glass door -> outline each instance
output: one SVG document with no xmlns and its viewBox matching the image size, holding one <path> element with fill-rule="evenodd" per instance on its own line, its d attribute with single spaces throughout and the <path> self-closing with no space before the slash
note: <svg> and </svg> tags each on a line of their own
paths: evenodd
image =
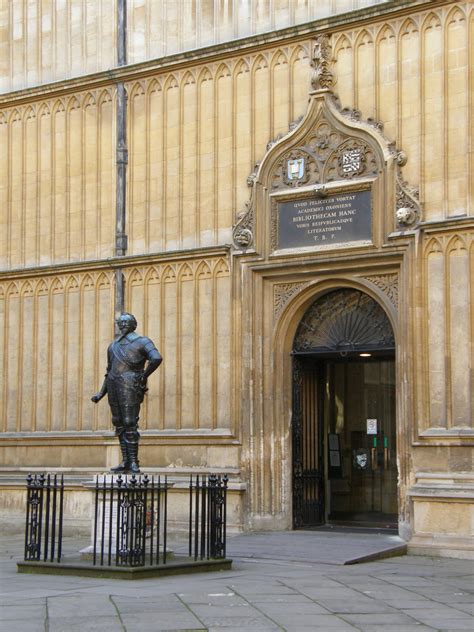
<svg viewBox="0 0 474 632">
<path fill-rule="evenodd" d="M 396 435 L 395 414 L 395 363 L 393 358 L 358 358 L 341 360 L 326 360 L 324 364 L 324 383 L 323 406 L 324 424 L 326 429 L 327 477 L 327 495 L 326 512 L 327 520 L 332 523 L 356 523 L 367 526 L 396 527 L 398 510 L 397 501 Z"/>
</svg>

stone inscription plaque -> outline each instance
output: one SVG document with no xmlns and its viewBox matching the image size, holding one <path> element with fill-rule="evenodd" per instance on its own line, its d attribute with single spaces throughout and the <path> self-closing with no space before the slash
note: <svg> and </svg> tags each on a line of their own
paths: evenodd
<svg viewBox="0 0 474 632">
<path fill-rule="evenodd" d="M 306 247 L 351 242 L 371 239 L 371 190 L 365 190 L 334 194 L 329 197 L 320 199 L 310 198 L 288 201 L 278 203 L 278 249 Z"/>
</svg>

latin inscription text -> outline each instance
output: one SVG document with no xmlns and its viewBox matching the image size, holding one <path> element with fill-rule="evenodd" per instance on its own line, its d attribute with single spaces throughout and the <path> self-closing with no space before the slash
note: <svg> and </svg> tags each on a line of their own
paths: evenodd
<svg viewBox="0 0 474 632">
<path fill-rule="evenodd" d="M 278 208 L 279 215 L 278 248 L 304 247 L 362 240 L 369 240 L 371 236 L 371 192 L 367 190 L 350 193 L 344 193 L 321 199 L 309 199 L 279 203 Z"/>
</svg>

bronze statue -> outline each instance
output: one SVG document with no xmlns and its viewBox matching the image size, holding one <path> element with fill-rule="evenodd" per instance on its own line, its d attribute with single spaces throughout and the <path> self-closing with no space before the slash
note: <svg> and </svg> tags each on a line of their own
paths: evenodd
<svg viewBox="0 0 474 632">
<path fill-rule="evenodd" d="M 100 391 L 92 396 L 92 401 L 97 404 L 107 393 L 112 415 L 112 422 L 119 439 L 123 460 L 117 467 L 111 469 L 112 472 L 124 472 L 139 473 L 138 451 L 139 437 L 138 426 L 140 406 L 147 390 L 147 380 L 150 374 L 154 372 L 162 362 L 162 357 L 152 341 L 147 337 L 136 334 L 137 321 L 133 315 L 128 313 L 122 313 L 116 322 L 120 331 L 119 336 L 109 345 L 107 354 L 108 358 L 107 368 L 104 382 Z"/>
</svg>

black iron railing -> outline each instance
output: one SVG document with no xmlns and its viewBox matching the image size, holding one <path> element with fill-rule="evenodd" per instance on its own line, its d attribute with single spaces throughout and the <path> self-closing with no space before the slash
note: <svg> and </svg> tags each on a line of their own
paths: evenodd
<svg viewBox="0 0 474 632">
<path fill-rule="evenodd" d="M 189 492 L 189 556 L 195 559 L 224 559 L 226 555 L 226 501 L 228 481 L 227 476 L 210 475 L 209 477 L 190 477 Z"/>
<path fill-rule="evenodd" d="M 34 476 L 29 474 L 27 478 L 27 491 L 25 536 L 24 559 L 31 561 L 41 561 L 60 562 L 62 553 L 63 514 L 64 498 L 64 481 L 63 476 L 39 474 Z"/>
<path fill-rule="evenodd" d="M 95 481 L 93 515 L 91 557 L 93 566 L 111 566 L 134 567 L 166 565 L 167 561 L 168 523 L 168 479 L 144 475 L 137 476 L 97 476 Z M 40 474 L 27 476 L 27 495 L 24 561 L 39 561 L 60 562 L 62 553 L 64 490 L 63 477 Z M 228 480 L 227 476 L 210 475 L 191 477 L 189 483 L 189 557 L 195 561 L 207 559 L 226 559 L 226 507 Z"/>
<path fill-rule="evenodd" d="M 147 562 L 151 565 L 166 564 L 167 528 L 167 499 L 168 485 L 166 477 L 163 482 L 160 476 L 156 479 L 145 474 L 141 476 L 109 477 L 96 478 L 95 492 L 93 542 L 93 565 L 144 566 Z"/>
</svg>

